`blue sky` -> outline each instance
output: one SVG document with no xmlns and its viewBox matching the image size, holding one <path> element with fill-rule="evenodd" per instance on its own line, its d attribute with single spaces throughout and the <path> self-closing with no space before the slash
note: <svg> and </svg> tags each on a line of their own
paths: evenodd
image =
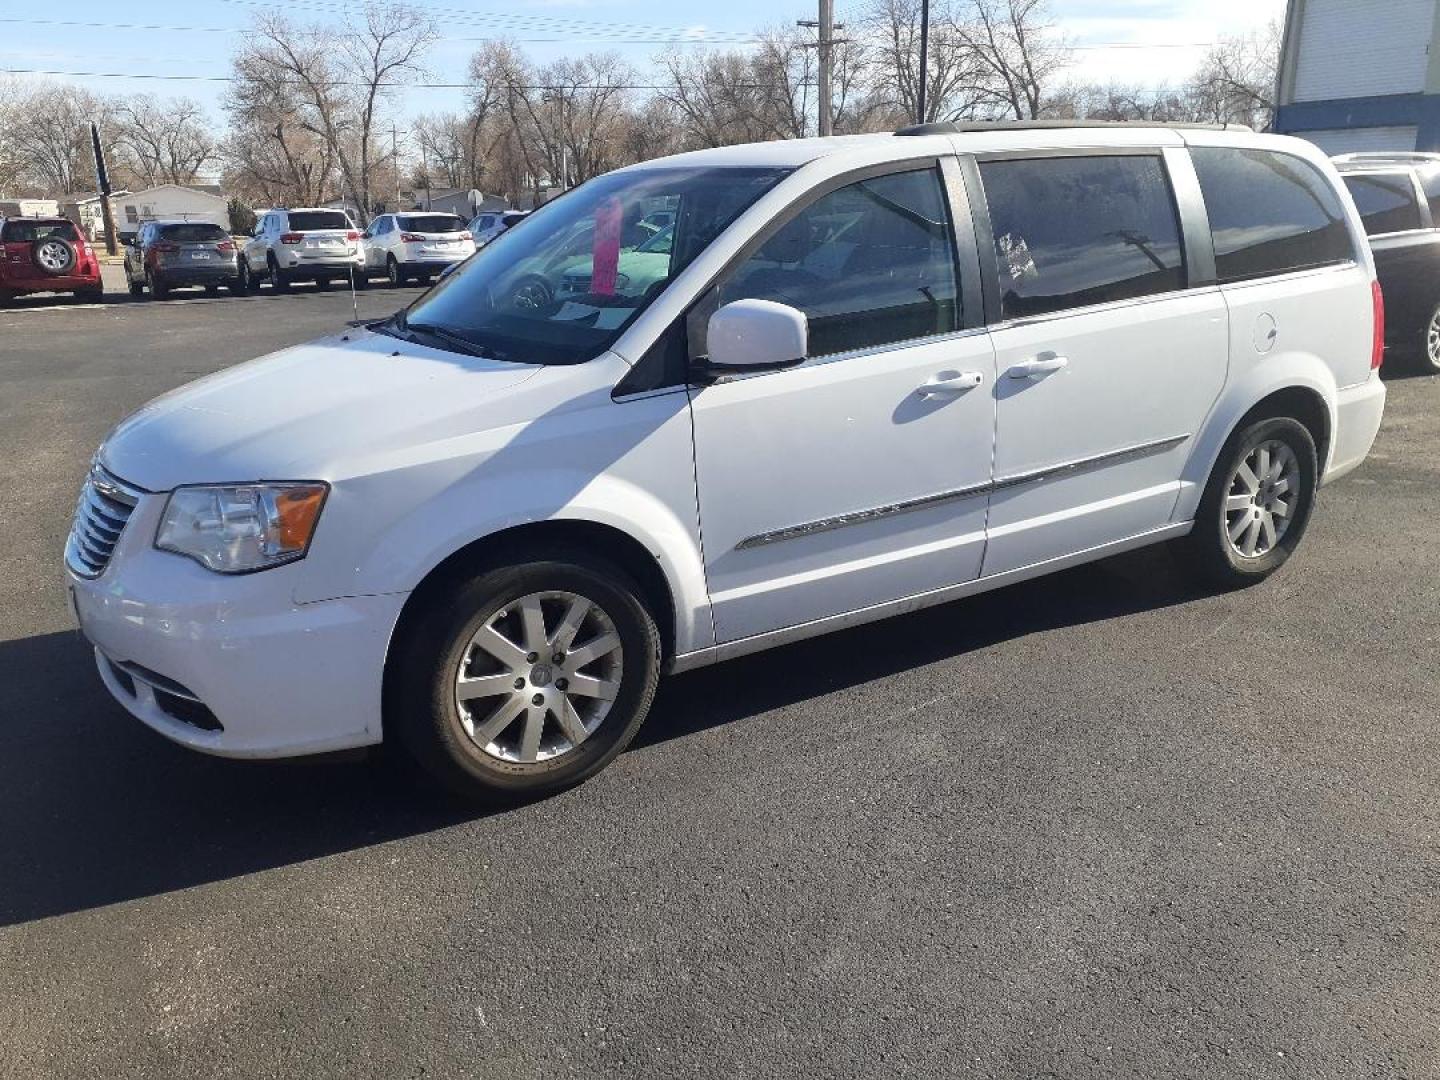
<svg viewBox="0 0 1440 1080">
<path fill-rule="evenodd" d="M 0 0 L 0 68 L 168 75 L 227 75 L 229 56 L 258 10 L 279 8 L 297 20 L 331 18 L 348 0 L 128 0 L 72 0 L 54 6 Z M 616 49 L 644 75 L 666 38 L 740 38 L 757 28 L 815 16 L 815 4 L 788 0 L 730 0 L 723 4 L 670 0 L 541 0 L 511 6 L 484 0 L 439 0 L 420 5 L 434 13 L 442 28 L 442 40 L 430 56 L 431 82 L 463 82 L 467 59 L 482 43 L 477 38 L 508 36 L 519 40 L 533 57 L 542 62 L 582 51 Z M 1077 48 L 1073 79 L 1156 85 L 1181 81 L 1216 37 L 1246 31 L 1283 16 L 1284 0 L 1051 0 L 1052 17 Z M 191 96 L 217 109 L 224 84 L 79 77 L 81 83 L 99 91 Z M 412 114 L 460 108 L 462 91 L 445 89 L 408 89 L 403 111 Z M 837 20 L 864 9 L 866 0 L 836 0 Z M 120 29 L 121 22 L 172 29 Z M 107 26 L 52 25 L 48 22 L 112 24 Z"/>
</svg>

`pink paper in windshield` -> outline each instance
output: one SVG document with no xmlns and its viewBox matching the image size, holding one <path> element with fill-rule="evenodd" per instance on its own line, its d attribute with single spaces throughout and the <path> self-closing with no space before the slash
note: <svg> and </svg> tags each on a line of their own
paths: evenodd
<svg viewBox="0 0 1440 1080">
<path fill-rule="evenodd" d="M 619 199 L 612 197 L 599 205 L 595 212 L 595 226 L 593 243 L 591 293 L 596 295 L 609 296 L 615 293 L 618 262 L 621 244 L 623 208 Z"/>
</svg>

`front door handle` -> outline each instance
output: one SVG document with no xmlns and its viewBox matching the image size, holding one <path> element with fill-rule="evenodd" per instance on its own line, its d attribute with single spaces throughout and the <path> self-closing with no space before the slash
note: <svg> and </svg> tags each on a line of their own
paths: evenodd
<svg viewBox="0 0 1440 1080">
<path fill-rule="evenodd" d="M 944 372 L 931 378 L 917 389 L 917 393 L 923 398 L 945 397 L 958 395 L 979 387 L 983 382 L 983 375 L 979 372 L 966 372 L 962 373 Z"/>
<path fill-rule="evenodd" d="M 1019 363 L 1009 368 L 1007 374 L 1011 379 L 1021 379 L 1036 378 L 1060 370 L 1068 364 L 1068 357 L 1052 354 L 1047 354 L 1031 360 Z"/>
</svg>

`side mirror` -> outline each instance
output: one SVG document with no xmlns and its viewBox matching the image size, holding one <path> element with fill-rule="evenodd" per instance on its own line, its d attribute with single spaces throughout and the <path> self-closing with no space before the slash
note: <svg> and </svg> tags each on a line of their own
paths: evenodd
<svg viewBox="0 0 1440 1080">
<path fill-rule="evenodd" d="M 726 304 L 711 315 L 707 327 L 708 357 L 699 365 L 702 374 L 716 377 L 731 374 L 782 369 L 802 363 L 808 354 L 808 319 L 804 313 L 788 305 L 760 299 L 742 299 Z"/>
</svg>

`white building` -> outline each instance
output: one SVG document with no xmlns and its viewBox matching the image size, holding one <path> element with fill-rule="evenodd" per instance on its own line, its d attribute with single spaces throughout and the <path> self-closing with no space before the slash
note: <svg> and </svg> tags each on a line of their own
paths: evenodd
<svg viewBox="0 0 1440 1080">
<path fill-rule="evenodd" d="M 1440 0 L 1289 0 L 1278 88 L 1276 130 L 1308 138 L 1330 154 L 1373 150 L 1440 151 Z"/>
<path fill-rule="evenodd" d="M 225 197 L 200 189 L 173 184 L 164 184 L 112 198 L 111 203 L 118 234 L 122 237 L 134 236 L 143 221 L 174 218 L 215 223 L 228 231 L 231 227 Z"/>
</svg>

